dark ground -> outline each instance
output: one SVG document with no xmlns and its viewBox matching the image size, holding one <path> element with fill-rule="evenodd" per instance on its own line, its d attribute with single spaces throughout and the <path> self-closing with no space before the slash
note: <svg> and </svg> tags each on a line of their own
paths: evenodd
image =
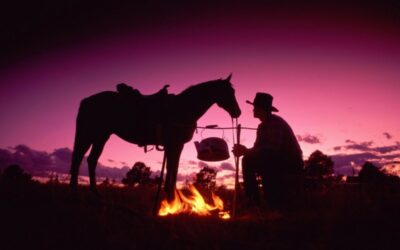
<svg viewBox="0 0 400 250">
<path fill-rule="evenodd" d="M 77 198 L 72 196 L 66 185 L 22 184 L 8 184 L 0 183 L 0 193 L 1 249 L 399 249 L 400 237 L 400 193 L 392 190 L 369 189 L 357 185 L 353 186 L 336 185 L 324 191 L 309 192 L 304 207 L 296 211 L 279 213 L 267 211 L 255 214 L 247 213 L 239 205 L 237 218 L 226 221 L 213 217 L 207 218 L 187 215 L 162 218 L 151 216 L 155 188 L 120 188 L 104 187 L 100 189 L 103 198 L 99 199 L 82 186 Z M 224 192 L 221 197 L 230 199 L 231 193 Z"/>
</svg>

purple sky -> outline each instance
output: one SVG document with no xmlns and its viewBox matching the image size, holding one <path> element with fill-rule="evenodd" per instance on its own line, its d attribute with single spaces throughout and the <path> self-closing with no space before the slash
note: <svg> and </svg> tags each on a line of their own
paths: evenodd
<svg viewBox="0 0 400 250">
<path fill-rule="evenodd" d="M 366 160 L 393 165 L 400 160 L 400 121 L 398 111 L 400 104 L 400 54 L 399 5 L 382 1 L 366 4 L 335 2 L 322 4 L 315 1 L 305 4 L 284 2 L 273 4 L 253 2 L 245 4 L 226 2 L 217 3 L 205 2 L 201 4 L 155 3 L 138 5 L 134 3 L 87 3 L 83 5 L 76 1 L 54 4 L 49 1 L 42 6 L 10 6 L 10 12 L 3 17 L 7 23 L 1 46 L 4 51 L 0 66 L 0 115 L 1 119 L 0 148 L 6 149 L 21 144 L 29 146 L 32 150 L 47 151 L 50 155 L 55 149 L 72 148 L 75 119 L 80 99 L 104 90 L 113 90 L 118 82 L 126 82 L 146 94 L 155 92 L 168 82 L 171 93 L 178 93 L 190 85 L 227 76 L 231 72 L 238 100 L 243 112 L 240 122 L 243 126 L 256 127 L 259 122 L 252 117 L 251 107 L 244 100 L 252 100 L 257 91 L 272 93 L 280 115 L 288 121 L 299 138 L 305 157 L 318 148 L 335 159 L 339 170 L 346 173 L 352 165 L 358 166 Z M 155 152 L 144 154 L 142 149 L 112 136 L 100 160 L 103 165 L 121 167 L 140 160 L 150 164 L 155 172 L 159 168 L 162 154 Z M 185 147 L 181 161 L 181 173 L 191 173 L 199 170 L 193 142 L 189 142 Z M 213 108 L 199 121 L 199 125 L 216 124 L 223 126 L 231 126 L 229 115 L 217 107 Z M 204 131 L 202 137 L 223 136 L 231 143 L 231 131 Z M 254 140 L 254 131 L 243 131 L 243 144 L 251 146 Z M 194 140 L 201 140 L 200 133 L 194 135 Z M 214 167 L 223 168 L 220 162 Z"/>
</svg>

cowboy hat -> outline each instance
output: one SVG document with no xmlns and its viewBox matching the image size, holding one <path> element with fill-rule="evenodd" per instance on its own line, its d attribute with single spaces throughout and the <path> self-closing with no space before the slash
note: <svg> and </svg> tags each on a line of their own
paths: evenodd
<svg viewBox="0 0 400 250">
<path fill-rule="evenodd" d="M 248 100 L 245 102 L 247 103 L 261 108 L 267 111 L 269 111 L 278 112 L 279 110 L 273 106 L 272 107 L 273 96 L 267 93 L 258 92 L 255 97 L 252 103 Z"/>
</svg>

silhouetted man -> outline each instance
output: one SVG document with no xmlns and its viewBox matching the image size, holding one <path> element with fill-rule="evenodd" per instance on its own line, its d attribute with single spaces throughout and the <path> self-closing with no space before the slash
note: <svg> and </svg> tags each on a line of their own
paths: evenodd
<svg viewBox="0 0 400 250">
<path fill-rule="evenodd" d="M 257 175 L 261 176 L 264 194 L 268 206 L 276 209 L 286 208 L 290 206 L 298 191 L 302 188 L 301 184 L 303 168 L 302 151 L 292 130 L 286 121 L 280 117 L 271 112 L 279 112 L 272 104 L 273 97 L 269 94 L 265 93 L 257 93 L 253 102 L 248 101 L 246 102 L 254 106 L 253 113 L 255 118 L 262 120 L 257 129 L 257 138 L 252 148 L 246 148 L 244 145 L 236 144 L 233 149 L 234 156 L 243 156 L 242 163 L 245 192 L 248 199 L 248 206 L 260 206 L 260 199 L 257 181 Z"/>
</svg>

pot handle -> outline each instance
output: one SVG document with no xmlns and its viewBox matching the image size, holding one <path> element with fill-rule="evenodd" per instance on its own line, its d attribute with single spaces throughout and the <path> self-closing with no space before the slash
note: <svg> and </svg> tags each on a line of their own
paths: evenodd
<svg viewBox="0 0 400 250">
<path fill-rule="evenodd" d="M 207 125 L 203 128 L 201 132 L 200 131 L 201 140 L 203 140 L 203 136 L 202 135 L 204 131 L 204 130 L 209 129 L 214 129 L 218 128 L 218 125 L 217 124 L 213 124 L 211 125 Z M 224 138 L 224 129 L 222 129 L 222 137 L 220 138 Z"/>
</svg>

